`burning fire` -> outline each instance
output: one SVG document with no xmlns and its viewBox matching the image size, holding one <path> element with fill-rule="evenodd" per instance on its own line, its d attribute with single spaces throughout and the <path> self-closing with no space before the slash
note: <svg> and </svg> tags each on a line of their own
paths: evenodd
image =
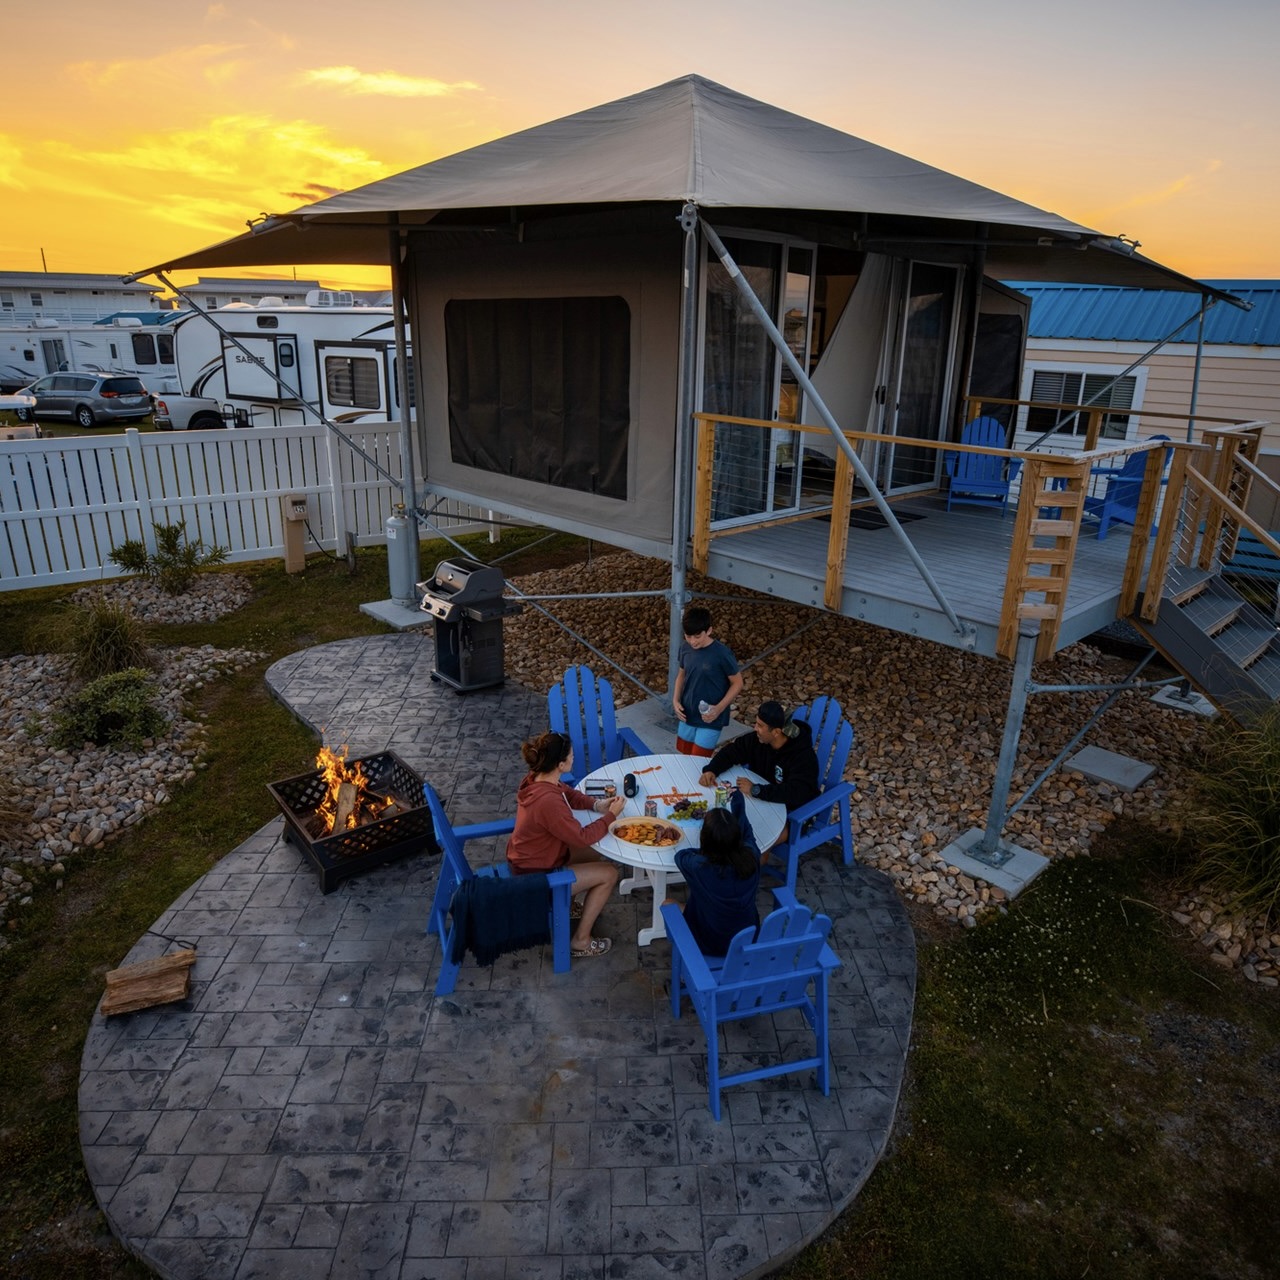
<svg viewBox="0 0 1280 1280">
<path fill-rule="evenodd" d="M 392 797 L 379 795 L 371 790 L 369 780 L 363 772 L 360 760 L 347 765 L 346 756 L 348 748 L 344 745 L 338 753 L 325 746 L 321 747 L 316 758 L 316 765 L 322 772 L 327 791 L 314 813 L 323 821 L 325 834 L 331 833 L 340 808 L 346 808 L 344 829 L 353 829 L 365 822 L 375 820 L 397 804 Z M 342 805 L 344 785 L 353 788 L 353 793 L 348 793 L 349 805 Z"/>
</svg>

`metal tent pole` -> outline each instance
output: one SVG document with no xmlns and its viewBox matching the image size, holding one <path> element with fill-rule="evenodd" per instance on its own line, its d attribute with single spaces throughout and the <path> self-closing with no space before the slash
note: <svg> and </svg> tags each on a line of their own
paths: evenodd
<svg viewBox="0 0 1280 1280">
<path fill-rule="evenodd" d="M 997 868 L 1008 860 L 1011 855 L 1000 851 L 999 845 L 1008 809 L 1008 795 L 1014 770 L 1031 683 L 1031 675 L 1039 627 L 1037 623 L 1024 621 L 1020 626 L 1014 661 L 1012 681 L 1000 754 L 985 827 L 981 841 L 970 852 L 970 857 Z"/>
<path fill-rule="evenodd" d="M 399 403 L 401 434 L 402 500 L 412 522 L 411 552 L 409 556 L 412 568 L 411 580 L 415 583 L 421 579 L 420 548 L 416 516 L 417 504 L 416 471 L 414 457 L 413 426 L 409 390 L 417 381 L 410 376 L 404 300 L 404 279 L 403 264 L 406 248 L 403 231 L 393 226 L 389 231 L 389 259 L 391 271 L 392 298 L 397 378 L 397 394 Z"/>
<path fill-rule="evenodd" d="M 686 204 L 679 219 L 684 235 L 681 298 L 681 333 L 678 406 L 675 427 L 675 501 L 673 513 L 667 692 L 669 699 L 675 688 L 679 651 L 683 636 L 681 619 L 687 600 L 687 561 L 692 522 L 693 416 L 696 392 L 699 259 L 698 219 L 694 206 Z"/>
</svg>

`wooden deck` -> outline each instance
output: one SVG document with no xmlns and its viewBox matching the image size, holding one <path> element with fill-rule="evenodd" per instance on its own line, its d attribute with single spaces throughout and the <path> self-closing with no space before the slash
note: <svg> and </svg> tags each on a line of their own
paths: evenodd
<svg viewBox="0 0 1280 1280">
<path fill-rule="evenodd" d="M 903 527 L 958 616 L 974 628 L 973 640 L 956 632 L 892 530 L 851 528 L 840 613 L 939 643 L 994 656 L 1014 520 L 1012 509 L 1002 521 L 998 512 L 972 507 L 947 512 L 942 498 L 925 496 L 893 504 L 895 511 L 919 517 Z M 755 530 L 712 536 L 707 572 L 716 579 L 822 609 L 829 529 L 826 520 L 807 520 Z M 1057 648 L 1062 648 L 1115 620 L 1130 539 L 1128 528 L 1116 528 L 1100 543 L 1090 521 L 1079 539 Z"/>
</svg>

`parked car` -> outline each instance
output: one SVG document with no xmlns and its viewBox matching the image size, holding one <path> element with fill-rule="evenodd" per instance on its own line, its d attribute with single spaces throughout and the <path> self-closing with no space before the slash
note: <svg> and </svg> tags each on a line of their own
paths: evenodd
<svg viewBox="0 0 1280 1280">
<path fill-rule="evenodd" d="M 41 377 L 25 388 L 23 394 L 34 396 L 36 402 L 33 408 L 18 408 L 15 413 L 22 422 L 33 421 L 38 418 L 67 418 L 85 428 L 107 422 L 139 420 L 152 412 L 152 400 L 138 376 L 111 373 L 61 372 Z"/>
</svg>

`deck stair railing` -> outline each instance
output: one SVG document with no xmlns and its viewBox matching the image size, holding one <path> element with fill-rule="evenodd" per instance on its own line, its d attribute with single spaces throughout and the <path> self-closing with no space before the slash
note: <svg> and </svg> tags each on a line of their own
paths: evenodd
<svg viewBox="0 0 1280 1280">
<path fill-rule="evenodd" d="M 1176 446 L 1165 499 L 1156 530 L 1150 564 L 1140 597 L 1134 589 L 1132 622 L 1209 698 L 1247 715 L 1248 707 L 1280 701 L 1280 653 L 1274 605 L 1261 606 L 1242 592 L 1232 564 L 1243 532 L 1262 559 L 1270 559 L 1276 578 L 1280 578 L 1280 540 L 1251 512 L 1280 506 L 1280 487 L 1256 465 L 1265 423 L 1253 423 L 1230 429 L 1209 429 L 1199 444 Z"/>
</svg>

